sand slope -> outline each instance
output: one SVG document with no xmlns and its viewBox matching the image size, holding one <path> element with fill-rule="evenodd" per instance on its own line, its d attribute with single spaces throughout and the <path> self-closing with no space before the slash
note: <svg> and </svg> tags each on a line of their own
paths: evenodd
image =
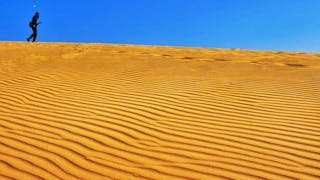
<svg viewBox="0 0 320 180">
<path fill-rule="evenodd" d="M 235 49 L 211 49 L 118 45 L 48 43 L 15 43 L 1 42 L 0 47 L 0 179 L 186 179 L 320 179 L 320 54 L 315 54 L 263 51 L 247 51 Z"/>
</svg>

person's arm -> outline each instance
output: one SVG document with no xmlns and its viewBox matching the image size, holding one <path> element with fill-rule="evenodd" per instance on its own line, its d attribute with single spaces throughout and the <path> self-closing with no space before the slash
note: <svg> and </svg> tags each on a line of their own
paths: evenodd
<svg viewBox="0 0 320 180">
<path fill-rule="evenodd" d="M 38 22 L 37 21 L 38 19 L 34 16 L 32 19 L 32 25 L 35 29 L 36 26 L 38 26 Z"/>
</svg>

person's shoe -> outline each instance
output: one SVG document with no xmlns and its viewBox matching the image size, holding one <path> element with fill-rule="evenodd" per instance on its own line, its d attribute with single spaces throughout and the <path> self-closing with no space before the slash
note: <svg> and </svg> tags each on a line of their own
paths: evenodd
<svg viewBox="0 0 320 180">
<path fill-rule="evenodd" d="M 31 39 L 27 38 L 27 42 L 31 41 L 29 40 Z"/>
</svg>

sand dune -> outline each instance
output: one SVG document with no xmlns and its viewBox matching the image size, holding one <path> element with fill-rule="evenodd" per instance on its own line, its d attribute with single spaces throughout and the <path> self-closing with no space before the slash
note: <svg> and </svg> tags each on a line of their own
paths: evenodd
<svg viewBox="0 0 320 180">
<path fill-rule="evenodd" d="M 120 45 L 54 43 L 24 43 L 2 42 L 0 46 L 0 179 L 149 179 L 320 179 L 320 54 L 268 51 L 249 51 L 237 49 L 213 49 Z"/>
</svg>

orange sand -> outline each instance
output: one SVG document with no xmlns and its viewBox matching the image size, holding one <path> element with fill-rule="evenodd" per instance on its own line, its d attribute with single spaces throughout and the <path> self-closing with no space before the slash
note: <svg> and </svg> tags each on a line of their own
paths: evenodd
<svg viewBox="0 0 320 180">
<path fill-rule="evenodd" d="M 314 54 L 268 51 L 248 51 L 236 49 L 212 49 L 119 45 L 48 43 L 25 43 L 1 42 L 0 47 L 0 179 L 21 179 L 25 180 L 40 179 L 84 179 L 88 180 L 103 179 L 202 179 L 304 179 L 308 180 L 320 178 L 320 54 Z"/>
</svg>

